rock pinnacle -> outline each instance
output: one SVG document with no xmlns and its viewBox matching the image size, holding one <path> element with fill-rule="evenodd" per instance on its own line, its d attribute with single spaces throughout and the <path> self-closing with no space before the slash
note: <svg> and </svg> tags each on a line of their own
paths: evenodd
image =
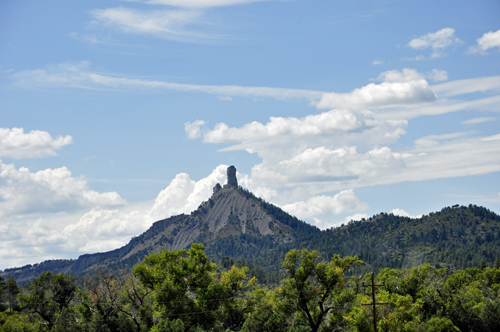
<svg viewBox="0 0 500 332">
<path fill-rule="evenodd" d="M 238 186 L 236 175 L 236 169 L 234 166 L 230 166 L 227 170 L 227 174 L 228 184 L 233 186 L 237 188 Z"/>
</svg>

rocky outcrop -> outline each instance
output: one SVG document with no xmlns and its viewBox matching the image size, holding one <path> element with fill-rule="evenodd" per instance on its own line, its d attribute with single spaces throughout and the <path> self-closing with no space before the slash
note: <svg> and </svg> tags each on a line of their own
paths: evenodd
<svg viewBox="0 0 500 332">
<path fill-rule="evenodd" d="M 221 186 L 218 182 L 214 187 L 213 190 L 213 194 L 214 194 L 223 188 Z"/>
<path fill-rule="evenodd" d="M 234 186 L 234 187 L 238 188 L 238 184 L 236 174 L 236 169 L 234 166 L 230 166 L 227 170 L 227 175 L 228 185 Z"/>
<path fill-rule="evenodd" d="M 270 228 L 270 224 L 273 223 L 273 219 L 254 201 L 248 199 L 231 186 L 226 186 L 212 196 L 210 202 L 213 202 L 207 210 L 204 218 L 210 232 L 217 234 L 226 226 L 231 218 L 239 222 L 241 232 L 246 233 L 248 227 L 254 228 L 260 235 L 264 236 L 273 234 Z"/>
</svg>

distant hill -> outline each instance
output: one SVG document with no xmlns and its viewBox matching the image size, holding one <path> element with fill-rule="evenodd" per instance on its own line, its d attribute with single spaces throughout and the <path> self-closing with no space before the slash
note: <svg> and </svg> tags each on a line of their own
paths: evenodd
<svg viewBox="0 0 500 332">
<path fill-rule="evenodd" d="M 500 216 L 485 208 L 474 205 L 464 206 L 455 205 L 451 207 L 445 207 L 440 211 L 417 218 L 400 217 L 385 213 L 381 213 L 367 220 L 349 222 L 347 225 L 324 232 L 314 246 L 320 248 L 328 254 L 339 253 L 343 255 L 357 255 L 365 261 L 364 269 L 370 271 L 388 267 L 396 268 L 413 267 L 427 262 L 439 268 L 446 267 L 454 270 L 477 266 L 483 262 L 491 267 L 496 259 L 500 259 Z"/>
<path fill-rule="evenodd" d="M 280 280 L 279 272 L 285 255 L 290 249 L 297 248 L 318 249 L 326 260 L 336 253 L 343 255 L 357 255 L 366 263 L 356 273 L 375 272 L 385 267 L 399 268 L 416 266 L 428 262 L 438 267 L 447 267 L 453 270 L 476 266 L 484 262 L 491 267 L 500 254 L 500 216 L 485 208 L 472 205 L 447 207 L 437 212 L 415 219 L 382 213 L 365 220 L 353 221 L 339 227 L 323 231 L 292 216 L 275 206 L 255 196 L 247 190 L 238 186 L 235 169 L 231 166 L 228 170 L 228 183 L 222 187 L 218 184 L 214 187 L 213 195 L 189 215 L 179 215 L 155 222 L 149 230 L 131 240 L 127 245 L 109 252 L 82 255 L 77 260 L 52 260 L 19 268 L 7 269 L 0 273 L 4 278 L 11 275 L 21 284 L 28 282 L 47 270 L 57 273 L 69 273 L 77 276 L 91 271 L 99 266 L 109 269 L 129 269 L 150 253 L 164 249 L 175 250 L 185 248 L 196 242 L 204 244 L 208 255 L 223 266 L 238 265 L 249 265 L 252 273 L 258 275 L 260 281 L 273 283 Z"/>
</svg>

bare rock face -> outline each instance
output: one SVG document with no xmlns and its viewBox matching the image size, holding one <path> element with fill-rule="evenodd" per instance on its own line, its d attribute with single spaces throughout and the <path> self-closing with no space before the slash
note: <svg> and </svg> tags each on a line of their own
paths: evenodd
<svg viewBox="0 0 500 332">
<path fill-rule="evenodd" d="M 213 190 L 213 194 L 214 194 L 223 188 L 221 186 L 218 182 L 214 187 Z"/>
<path fill-rule="evenodd" d="M 238 185 L 236 175 L 236 169 L 234 166 L 230 166 L 229 168 L 228 166 L 227 172 L 228 184 L 238 188 Z"/>
</svg>

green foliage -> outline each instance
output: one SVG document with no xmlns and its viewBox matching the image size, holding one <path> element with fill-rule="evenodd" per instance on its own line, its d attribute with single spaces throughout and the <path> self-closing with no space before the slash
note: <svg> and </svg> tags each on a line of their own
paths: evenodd
<svg viewBox="0 0 500 332">
<path fill-rule="evenodd" d="M 20 291 L 15 279 L 11 276 L 10 275 L 3 285 L 5 296 L 7 300 L 9 308 L 11 311 L 15 309 L 17 309 L 17 295 Z"/>
<path fill-rule="evenodd" d="M 282 286 L 280 290 L 280 294 L 287 301 L 291 307 L 299 313 L 299 317 L 306 321 L 313 332 L 317 332 L 324 323 L 324 317 L 332 310 L 339 309 L 345 309 L 348 304 L 353 298 L 353 294 L 352 290 L 347 289 L 344 277 L 344 273 L 354 267 L 363 264 L 357 257 L 346 257 L 342 259 L 339 255 L 334 255 L 329 263 L 318 262 L 319 253 L 316 251 L 309 252 L 305 249 L 301 251 L 294 249 L 287 254 L 283 266 L 287 274 L 287 278 L 282 281 Z"/>
<path fill-rule="evenodd" d="M 63 310 L 68 308 L 72 300 L 76 294 L 76 286 L 74 283 L 74 277 L 62 274 L 52 275 L 51 271 L 47 271 L 38 278 L 33 281 L 27 288 L 25 293 L 20 293 L 19 298 L 20 304 L 23 310 L 37 315 L 45 321 L 48 325 L 49 330 L 53 327 L 59 315 Z"/>
<path fill-rule="evenodd" d="M 225 328 L 240 328 L 244 322 L 245 314 L 253 308 L 254 302 L 251 295 L 246 296 L 244 291 L 256 282 L 254 278 L 247 281 L 248 268 L 239 268 L 232 266 L 230 270 L 219 275 L 216 264 L 209 261 L 202 244 L 193 244 L 189 251 L 184 250 L 174 251 L 164 250 L 157 254 L 152 254 L 134 268 L 134 273 L 145 287 L 153 290 L 155 313 L 157 317 L 155 328 L 159 331 L 181 328 L 177 320 L 182 318 L 182 328 L 186 331 L 196 328 L 209 329 L 219 321 Z"/>
<path fill-rule="evenodd" d="M 460 332 L 460 328 L 459 330 L 452 322 L 449 318 L 443 317 L 432 317 L 426 324 L 426 331 L 431 332 Z"/>
<path fill-rule="evenodd" d="M 35 332 L 42 331 L 42 326 L 36 322 L 33 322 L 28 315 L 13 311 L 9 309 L 3 312 L 0 312 L 0 332 Z"/>
<path fill-rule="evenodd" d="M 150 255 L 134 267 L 134 276 L 123 273 L 115 274 L 102 270 L 95 270 L 93 275 L 78 280 L 79 289 L 73 277 L 62 274 L 53 275 L 49 270 L 35 279 L 18 294 L 20 309 L 0 312 L 0 331 L 65 331 L 140 332 L 144 331 L 165 332 L 265 332 L 294 332 L 373 331 L 371 273 L 348 278 L 348 274 L 362 263 L 357 257 L 334 255 L 327 261 L 316 251 L 292 249 L 285 256 L 280 286 L 275 288 L 258 286 L 256 278 L 249 276 L 249 268 L 236 265 L 230 257 L 224 258 L 219 266 L 209 260 L 202 245 L 194 244 L 189 250 L 165 251 Z M 384 268 L 374 277 L 377 330 L 382 332 L 469 331 L 491 332 L 500 330 L 500 268 L 476 267 L 453 271 L 426 263 L 412 268 Z"/>
</svg>

